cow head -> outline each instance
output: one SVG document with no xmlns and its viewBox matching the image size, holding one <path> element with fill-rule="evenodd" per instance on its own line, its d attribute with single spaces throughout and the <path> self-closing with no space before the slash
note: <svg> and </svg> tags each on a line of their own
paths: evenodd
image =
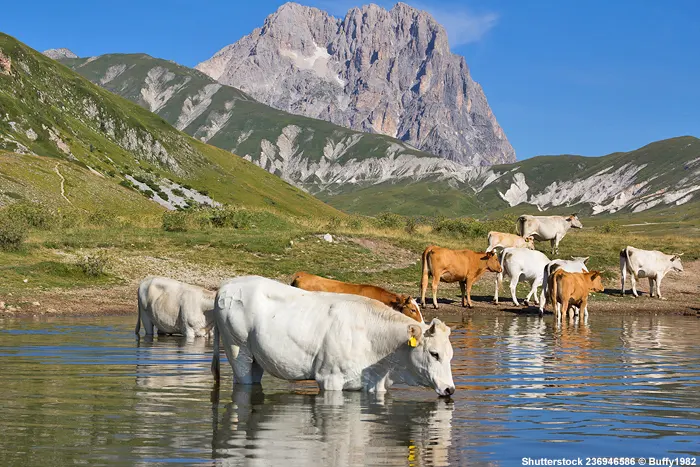
<svg viewBox="0 0 700 467">
<path fill-rule="evenodd" d="M 529 249 L 533 250 L 535 249 L 534 238 L 533 236 L 529 236 L 524 239 L 526 244 L 526 247 Z"/>
<path fill-rule="evenodd" d="M 495 252 L 491 251 L 484 254 L 486 255 L 480 259 L 486 261 L 486 267 L 489 271 L 498 273 L 502 272 L 502 268 L 497 256 Z"/>
<path fill-rule="evenodd" d="M 455 390 L 451 369 L 451 360 L 453 356 L 453 350 L 449 339 L 450 328 L 435 317 L 429 326 L 417 324 L 408 325 L 408 345 L 412 348 L 410 352 L 410 360 L 413 372 L 417 378 L 417 383 L 421 385 L 434 388 L 439 396 L 451 396 Z"/>
<path fill-rule="evenodd" d="M 571 225 L 572 228 L 583 228 L 583 226 L 578 217 L 578 213 L 575 213 L 565 218 Z"/>
<path fill-rule="evenodd" d="M 424 322 L 424 320 L 417 301 L 408 295 L 399 295 L 397 301 L 392 302 L 392 308 L 413 319 L 419 322 Z"/>
<path fill-rule="evenodd" d="M 682 253 L 674 255 L 671 259 L 671 268 L 676 271 L 679 272 L 683 272 L 683 268 L 680 257 L 684 254 Z"/>
<path fill-rule="evenodd" d="M 591 291 L 596 292 L 602 292 L 605 290 L 602 281 L 602 277 L 599 271 L 592 271 L 589 276 L 591 281 Z"/>
</svg>

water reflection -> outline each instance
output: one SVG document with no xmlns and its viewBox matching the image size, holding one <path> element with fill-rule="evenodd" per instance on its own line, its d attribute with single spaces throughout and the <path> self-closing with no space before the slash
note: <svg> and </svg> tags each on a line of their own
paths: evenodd
<svg viewBox="0 0 700 467">
<path fill-rule="evenodd" d="M 0 370 L 2 374 L 0 397 L 0 465 L 91 464 L 134 465 L 161 463 L 248 465 L 328 465 L 519 465 L 522 457 L 586 456 L 594 453 L 607 456 L 700 454 L 700 320 L 678 316 L 610 316 L 592 313 L 588 322 L 568 319 L 558 323 L 551 316 L 466 314 L 451 324 L 454 351 L 453 370 L 457 391 L 451 403 L 436 398 L 431 390 L 395 386 L 383 399 L 360 393 L 318 393 L 315 383 L 287 383 L 265 376 L 262 388 L 215 387 L 210 373 L 211 341 L 168 336 L 134 340 L 132 319 L 0 320 Z M 231 381 L 229 365 L 223 365 L 225 382 Z"/>
<path fill-rule="evenodd" d="M 246 458 L 246 465 L 282 465 L 285 461 L 295 465 L 369 465 L 381 457 L 383 465 L 422 465 L 441 466 L 448 465 L 452 434 L 453 403 L 443 400 L 400 400 L 388 395 L 379 397 L 362 393 L 325 392 L 320 394 L 280 393 L 265 394 L 261 386 L 253 387 L 237 387 L 221 412 L 215 405 L 213 426 L 212 457 L 221 458 L 224 465 L 237 465 Z"/>
</svg>

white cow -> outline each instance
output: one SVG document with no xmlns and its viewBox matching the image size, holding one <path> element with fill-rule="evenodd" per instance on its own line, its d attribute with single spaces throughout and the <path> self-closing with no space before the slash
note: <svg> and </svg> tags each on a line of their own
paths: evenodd
<svg viewBox="0 0 700 467">
<path fill-rule="evenodd" d="M 636 286 L 636 279 L 643 278 L 648 278 L 651 298 L 655 293 L 658 298 L 662 298 L 660 288 L 661 282 L 666 274 L 672 270 L 683 272 L 683 267 L 680 259 L 681 254 L 673 255 L 667 254 L 654 250 L 643 250 L 628 246 L 620 252 L 621 293 L 624 297 L 625 289 L 625 284 L 627 273 L 630 273 L 633 296 L 638 297 Z"/>
<path fill-rule="evenodd" d="M 321 390 L 366 390 L 370 392 L 384 392 L 395 382 L 431 387 L 441 396 L 451 395 L 455 389 L 450 366 L 453 350 L 449 340 L 450 328 L 435 318 L 428 326 L 396 312 L 378 301 L 355 295 L 320 292 L 310 292 L 258 276 L 246 276 L 224 282 L 218 292 L 214 309 L 215 327 L 212 370 L 217 382 L 220 378 L 219 361 L 219 334 L 233 371 L 235 384 L 260 384 L 264 371 L 283 380 L 316 380 Z"/>
<path fill-rule="evenodd" d="M 526 238 L 532 235 L 535 240 L 542 241 L 550 240 L 553 255 L 558 253 L 558 247 L 560 242 L 564 237 L 570 228 L 583 228 L 583 227 L 576 213 L 566 217 L 562 216 L 541 216 L 521 215 L 516 222 L 516 231 L 521 237 Z"/>
<path fill-rule="evenodd" d="M 542 288 L 539 305 L 540 315 L 544 315 L 544 309 L 546 302 L 546 296 L 549 276 L 557 270 L 562 269 L 567 272 L 589 272 L 585 263 L 586 263 L 589 257 L 572 257 L 572 260 L 555 259 L 548 263 L 543 270 L 542 279 Z M 578 314 L 578 308 L 574 306 L 574 314 Z"/>
<path fill-rule="evenodd" d="M 516 289 L 517 285 L 520 280 L 526 281 L 531 285 L 531 289 L 526 298 L 525 302 L 527 305 L 533 295 L 536 302 L 539 303 L 536 292 L 538 287 L 542 286 L 542 271 L 545 265 L 550 261 L 545 254 L 539 251 L 525 248 L 506 248 L 501 252 L 500 262 L 503 270 L 496 276 L 496 284 L 494 298 L 494 302 L 498 304 L 498 295 L 504 276 L 510 277 L 510 288 L 513 302 L 517 307 L 519 304 L 516 294 Z"/>
<path fill-rule="evenodd" d="M 214 301 L 216 293 L 199 287 L 168 278 L 151 276 L 144 279 L 140 284 L 138 290 L 138 317 L 134 333 L 139 334 L 142 321 L 147 335 L 153 335 L 154 325 L 160 334 L 182 334 L 189 338 L 208 336 L 213 326 L 213 315 Z"/>
<path fill-rule="evenodd" d="M 523 238 L 518 235 L 494 231 L 490 231 L 487 236 L 488 246 L 486 250 L 487 253 L 497 248 L 506 248 L 510 247 L 535 249 L 534 242 L 534 238 L 531 236 Z"/>
</svg>

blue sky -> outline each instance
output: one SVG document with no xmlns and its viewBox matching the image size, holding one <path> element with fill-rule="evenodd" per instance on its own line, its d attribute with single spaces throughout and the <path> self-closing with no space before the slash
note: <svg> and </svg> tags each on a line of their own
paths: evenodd
<svg viewBox="0 0 700 467">
<path fill-rule="evenodd" d="M 700 136 L 700 1 L 689 0 L 659 1 L 629 0 L 572 2 L 555 0 L 478 0 L 466 2 L 420 0 L 406 3 L 429 11 L 447 28 L 453 52 L 465 56 L 474 79 L 482 85 L 496 117 L 521 159 L 542 154 L 569 154 L 598 155 L 634 149 L 655 140 L 682 135 Z M 283 2 L 266 0 L 252 2 L 207 0 L 196 2 L 164 0 L 105 2 L 31 0 L 3 5 L 0 21 L 0 29 L 39 50 L 66 46 L 82 57 L 113 52 L 141 52 L 193 66 L 254 29 Z M 301 3 L 326 9 L 337 16 L 364 2 L 316 0 Z M 394 2 L 376 1 L 380 6 L 391 7 Z"/>
</svg>

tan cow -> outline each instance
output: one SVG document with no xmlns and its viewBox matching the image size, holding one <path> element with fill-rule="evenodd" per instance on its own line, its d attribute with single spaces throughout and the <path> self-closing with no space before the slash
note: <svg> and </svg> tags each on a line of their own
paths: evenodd
<svg viewBox="0 0 700 467">
<path fill-rule="evenodd" d="M 535 249 L 534 240 L 534 236 L 529 236 L 525 238 L 518 235 L 493 231 L 488 233 L 488 246 L 485 252 L 489 252 L 499 247 L 504 249 L 509 247 Z"/>
<path fill-rule="evenodd" d="M 572 273 L 559 269 L 550 275 L 548 282 L 548 302 L 552 303 L 554 310 L 554 314 L 559 320 L 561 311 L 565 317 L 570 308 L 574 306 L 581 310 L 581 318 L 588 314 L 587 304 L 589 292 L 600 292 L 604 291 L 601 275 L 599 271 Z"/>
<path fill-rule="evenodd" d="M 448 283 L 459 282 L 462 294 L 462 306 L 473 307 L 470 295 L 472 286 L 487 270 L 493 272 L 500 273 L 502 269 L 497 257 L 494 252 L 476 252 L 467 249 L 461 250 L 453 250 L 432 245 L 424 250 L 422 257 L 421 304 L 425 308 L 425 295 L 429 278 L 432 274 L 432 293 L 434 309 L 438 308 L 436 295 L 439 281 Z M 466 303 L 465 300 L 465 288 L 466 290 Z"/>
<path fill-rule="evenodd" d="M 402 294 L 400 295 L 374 285 L 349 283 L 325 278 L 301 271 L 294 274 L 290 285 L 309 291 L 315 291 L 350 294 L 363 296 L 377 300 L 411 318 L 419 322 L 423 322 L 423 317 L 419 308 L 417 301 L 408 295 Z"/>
</svg>

